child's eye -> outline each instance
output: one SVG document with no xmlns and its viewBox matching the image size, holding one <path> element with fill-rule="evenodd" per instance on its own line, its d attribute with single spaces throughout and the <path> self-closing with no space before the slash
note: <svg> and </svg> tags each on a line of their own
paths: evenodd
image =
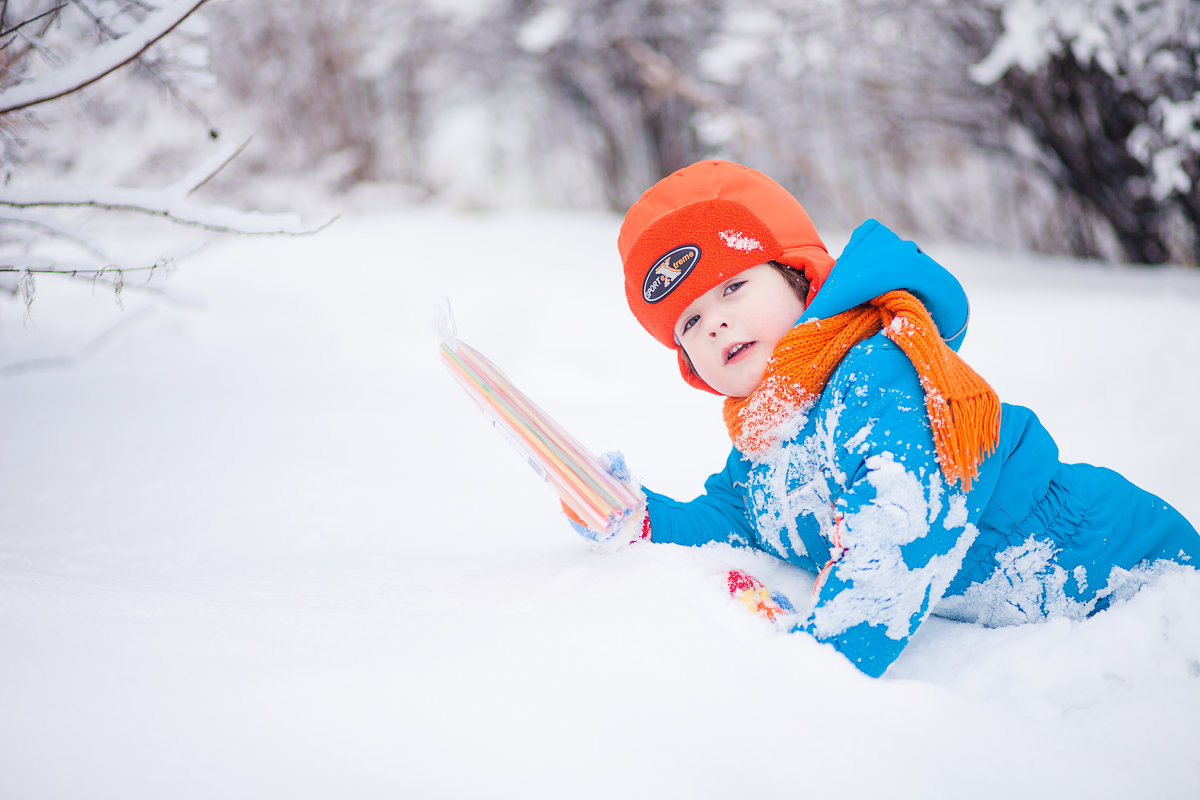
<svg viewBox="0 0 1200 800">
<path fill-rule="evenodd" d="M 686 320 L 681 327 L 680 334 L 686 333 L 686 332 L 699 321 L 700 317 L 699 315 L 693 315 Z"/>
<path fill-rule="evenodd" d="M 723 295 L 728 295 L 733 293 L 737 291 L 742 286 L 747 282 L 745 281 L 739 281 L 730 284 L 724 289 Z"/>
</svg>

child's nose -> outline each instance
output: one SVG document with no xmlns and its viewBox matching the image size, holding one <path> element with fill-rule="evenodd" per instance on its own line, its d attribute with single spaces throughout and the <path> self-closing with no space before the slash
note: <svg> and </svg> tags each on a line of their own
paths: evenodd
<svg viewBox="0 0 1200 800">
<path fill-rule="evenodd" d="M 720 325 L 715 325 L 712 330 L 710 330 L 709 334 L 711 337 L 715 337 L 719 329 L 728 327 L 727 323 L 722 322 L 718 324 Z"/>
</svg>

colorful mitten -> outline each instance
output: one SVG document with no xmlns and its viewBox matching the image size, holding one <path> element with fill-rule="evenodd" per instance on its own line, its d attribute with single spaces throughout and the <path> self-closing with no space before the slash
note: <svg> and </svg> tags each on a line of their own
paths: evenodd
<svg viewBox="0 0 1200 800">
<path fill-rule="evenodd" d="M 629 515 L 616 532 L 601 532 L 590 529 L 570 507 L 563 503 L 562 508 L 572 528 L 583 537 L 593 542 L 619 546 L 643 540 L 649 541 L 651 537 L 649 517 L 644 503 Z M 609 473 L 614 477 L 636 490 L 622 453 L 618 450 L 604 454 L 601 459 Z M 639 498 L 641 493 L 637 491 Z"/>
<path fill-rule="evenodd" d="M 748 610 L 765 619 L 774 622 L 786 615 L 795 614 L 795 609 L 786 596 L 778 592 L 771 592 L 757 579 L 740 570 L 735 569 L 728 572 L 728 589 L 731 596 L 743 604 Z"/>
</svg>

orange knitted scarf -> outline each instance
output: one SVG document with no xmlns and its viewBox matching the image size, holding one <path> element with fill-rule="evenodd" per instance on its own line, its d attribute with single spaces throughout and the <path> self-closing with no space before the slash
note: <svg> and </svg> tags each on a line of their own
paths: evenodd
<svg viewBox="0 0 1200 800">
<path fill-rule="evenodd" d="M 864 304 L 827 319 L 809 321 L 793 328 L 777 343 L 759 386 L 747 398 L 727 398 L 724 407 L 725 420 L 736 448 L 749 455 L 763 453 L 781 434 L 781 426 L 798 413 L 807 411 L 817 400 L 837 366 L 853 346 L 881 330 L 902 349 L 918 372 L 941 471 L 951 484 L 958 482 L 968 492 L 982 460 L 994 451 L 1000 434 L 1000 403 L 995 391 L 940 338 L 933 320 L 921 302 L 907 291 L 890 291 Z"/>
</svg>

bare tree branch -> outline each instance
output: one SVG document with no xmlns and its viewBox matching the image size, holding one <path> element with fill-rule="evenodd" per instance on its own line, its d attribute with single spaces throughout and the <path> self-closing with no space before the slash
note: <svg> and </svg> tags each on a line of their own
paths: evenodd
<svg viewBox="0 0 1200 800">
<path fill-rule="evenodd" d="M 252 140 L 248 138 L 238 145 L 228 145 L 220 149 L 214 156 L 203 162 L 177 183 L 177 187 L 189 195 L 193 193 L 203 186 L 243 152 Z"/>
<path fill-rule="evenodd" d="M 0 50 L 5 51 L 4 70 L 6 74 L 13 74 L 18 66 L 32 52 L 42 50 L 38 42 L 40 38 L 58 18 L 58 12 L 64 8 L 66 4 L 61 4 L 47 12 L 25 21 L 8 30 L 4 34 L 13 34 L 12 38 L 0 44 Z M 32 36 L 21 30 L 28 24 L 41 21 L 39 28 Z M 13 47 L 13 43 L 19 39 L 23 46 L 18 49 Z M 7 2 L 2 10 L 7 11 Z"/>
<path fill-rule="evenodd" d="M 52 16 L 65 7 L 66 3 L 63 3 L 35 16 L 21 22 L 6 30 L 0 31 L 0 37 L 8 36 L 19 31 L 24 27 L 40 20 L 46 17 Z M 6 45 L 0 44 L 0 50 Z"/>
</svg>

